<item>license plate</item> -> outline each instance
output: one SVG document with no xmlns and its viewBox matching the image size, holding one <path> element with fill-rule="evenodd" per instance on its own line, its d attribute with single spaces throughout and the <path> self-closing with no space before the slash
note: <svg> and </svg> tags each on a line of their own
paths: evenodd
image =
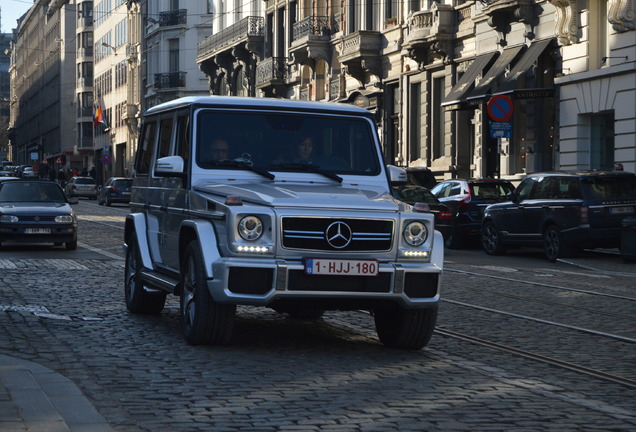
<svg viewBox="0 0 636 432">
<path fill-rule="evenodd" d="M 634 208 L 632 207 L 612 207 L 614 208 L 610 208 L 610 214 L 630 214 L 634 213 Z"/>
<path fill-rule="evenodd" d="M 50 234 L 51 231 L 50 228 L 26 228 L 25 231 L 26 234 Z"/>
<path fill-rule="evenodd" d="M 377 261 L 373 260 L 358 260 L 336 259 L 307 259 L 305 263 L 305 273 L 312 275 L 333 275 L 356 276 L 377 276 L 379 266 Z"/>
</svg>

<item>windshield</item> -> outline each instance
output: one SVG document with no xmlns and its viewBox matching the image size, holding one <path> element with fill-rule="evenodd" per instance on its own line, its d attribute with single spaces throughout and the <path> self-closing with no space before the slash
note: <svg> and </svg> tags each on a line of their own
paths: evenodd
<svg viewBox="0 0 636 432">
<path fill-rule="evenodd" d="M 53 183 L 35 182 L 24 182 L 13 181 L 0 183 L 0 202 L 66 202 L 65 195 L 58 185 Z"/>
<path fill-rule="evenodd" d="M 362 118 L 309 114 L 305 115 L 301 114 L 256 112 L 252 113 L 208 110 L 201 110 L 198 115 L 196 162 L 199 166 L 209 169 L 244 169 L 248 166 L 260 170 L 270 172 L 311 172 L 366 175 L 376 175 L 381 171 L 374 139 L 374 131 L 370 122 Z M 223 161 L 233 161 L 238 163 L 218 163 Z"/>
</svg>

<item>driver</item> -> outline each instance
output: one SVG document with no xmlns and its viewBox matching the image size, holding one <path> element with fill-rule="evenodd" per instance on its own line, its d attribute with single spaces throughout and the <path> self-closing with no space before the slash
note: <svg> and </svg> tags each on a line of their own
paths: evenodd
<svg viewBox="0 0 636 432">
<path fill-rule="evenodd" d="M 218 138 L 213 140 L 210 146 L 209 151 L 210 156 L 209 160 L 215 161 L 229 159 L 230 147 L 228 140 L 222 138 Z"/>
</svg>

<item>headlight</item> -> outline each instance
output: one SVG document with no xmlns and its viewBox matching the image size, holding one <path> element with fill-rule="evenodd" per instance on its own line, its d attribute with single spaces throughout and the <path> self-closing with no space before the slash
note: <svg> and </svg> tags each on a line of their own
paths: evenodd
<svg viewBox="0 0 636 432">
<path fill-rule="evenodd" d="M 1 216 L 0 217 L 0 222 L 3 223 L 17 223 L 19 219 L 18 218 L 17 216 L 11 215 L 3 215 Z"/>
<path fill-rule="evenodd" d="M 263 232 L 263 223 L 258 217 L 254 216 L 246 216 L 239 221 L 238 227 L 238 231 L 240 236 L 245 240 L 249 241 L 253 241 L 257 240 L 262 236 Z"/>
<path fill-rule="evenodd" d="M 404 240 L 411 246 L 416 247 L 422 245 L 426 240 L 428 236 L 428 230 L 424 223 L 418 221 L 414 221 L 407 224 L 404 229 L 403 234 Z"/>
<path fill-rule="evenodd" d="M 73 217 L 70 215 L 61 215 L 55 217 L 55 222 L 58 223 L 73 223 Z"/>
</svg>

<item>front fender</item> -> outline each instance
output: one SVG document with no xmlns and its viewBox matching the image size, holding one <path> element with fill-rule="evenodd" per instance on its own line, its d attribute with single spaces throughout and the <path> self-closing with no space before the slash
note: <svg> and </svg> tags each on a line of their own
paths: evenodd
<svg viewBox="0 0 636 432">
<path fill-rule="evenodd" d="M 183 222 L 181 231 L 183 232 L 183 228 L 187 228 L 193 230 L 195 234 L 196 240 L 200 247 L 204 262 L 204 266 L 207 278 L 212 279 L 214 276 L 213 267 L 213 263 L 219 260 L 221 256 L 218 250 L 216 234 L 211 223 L 208 221 L 196 220 L 188 220 Z"/>
<path fill-rule="evenodd" d="M 127 215 L 126 220 L 126 242 L 130 235 L 134 235 L 136 239 L 143 266 L 147 269 L 154 270 L 148 244 L 146 219 L 144 215 L 140 213 L 132 213 Z"/>
</svg>

